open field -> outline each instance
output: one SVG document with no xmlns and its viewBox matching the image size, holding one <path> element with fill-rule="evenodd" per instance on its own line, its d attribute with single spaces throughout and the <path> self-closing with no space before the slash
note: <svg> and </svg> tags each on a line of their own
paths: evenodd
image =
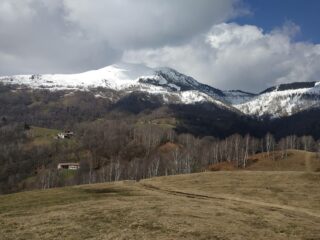
<svg viewBox="0 0 320 240">
<path fill-rule="evenodd" d="M 313 240 L 320 239 L 320 174 L 311 172 L 243 171 L 226 172 L 220 171 L 186 175 L 154 178 L 137 182 L 129 181 L 107 184 L 87 185 L 42 191 L 24 192 L 0 197 L 0 239 L 139 239 L 280 239 L 298 239 Z"/>
<path fill-rule="evenodd" d="M 54 138 L 60 131 L 55 129 L 43 128 L 38 127 L 34 126 L 31 126 L 30 130 L 27 132 L 28 134 L 29 139 L 32 141 L 28 143 L 28 147 L 41 146 L 48 145 L 52 143 L 54 139 Z"/>
</svg>

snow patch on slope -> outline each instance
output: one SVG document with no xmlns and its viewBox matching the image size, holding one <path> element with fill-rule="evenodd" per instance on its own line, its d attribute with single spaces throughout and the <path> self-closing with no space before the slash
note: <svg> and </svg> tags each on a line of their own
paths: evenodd
<svg viewBox="0 0 320 240">
<path fill-rule="evenodd" d="M 198 91 L 192 90 L 188 91 L 178 92 L 167 92 L 162 94 L 164 101 L 169 104 L 169 103 L 184 104 L 206 103 L 212 103 L 221 108 L 227 109 L 236 112 L 238 112 L 238 110 L 230 105 L 225 103 L 206 94 Z"/>
<path fill-rule="evenodd" d="M 320 106 L 320 84 L 316 82 L 315 87 L 309 88 L 277 91 L 280 89 L 276 87 L 274 91 L 265 93 L 258 96 L 247 102 L 242 104 L 233 105 L 241 111 L 246 114 L 258 116 L 260 117 L 268 115 L 274 118 L 288 116 L 307 109 Z"/>
</svg>

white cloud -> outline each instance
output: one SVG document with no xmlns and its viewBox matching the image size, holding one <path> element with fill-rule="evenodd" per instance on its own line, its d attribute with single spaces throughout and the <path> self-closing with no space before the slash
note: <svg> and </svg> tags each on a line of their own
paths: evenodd
<svg viewBox="0 0 320 240">
<path fill-rule="evenodd" d="M 4 0 L 0 2 L 0 21 L 3 22 L 13 22 L 19 19 L 25 19 L 33 16 L 35 13 L 34 9 L 32 9 L 31 4 L 34 0 L 22 0 L 8 1 Z"/>
<path fill-rule="evenodd" d="M 167 45 L 176 45 L 188 41 L 191 37 L 209 29 L 212 24 L 221 22 L 243 12 L 240 4 L 242 0 L 110 0 L 0 0 L 0 75 L 39 72 L 37 73 L 56 72 L 75 72 L 102 67 L 120 60 L 122 54 L 125 49 L 136 49 L 142 47 L 159 47 Z"/>
<path fill-rule="evenodd" d="M 175 68 L 196 78 L 200 81 L 222 89 L 240 89 L 254 91 L 260 91 L 267 87 L 275 84 L 298 81 L 314 81 L 319 80 L 320 66 L 320 45 L 302 42 L 293 42 L 292 38 L 299 28 L 293 24 L 287 24 L 282 28 L 277 29 L 269 33 L 264 33 L 263 30 L 255 26 L 246 25 L 242 26 L 234 23 L 222 23 L 212 27 L 210 31 L 205 34 L 196 37 L 189 42 L 179 46 L 176 46 L 127 51 L 123 57 L 123 61 L 136 62 L 142 62 L 153 67 L 166 65 Z"/>
<path fill-rule="evenodd" d="M 112 46 L 120 48 L 157 46 L 167 44 L 174 44 L 201 32 L 209 29 L 213 24 L 222 22 L 241 13 L 242 9 L 236 7 L 240 0 L 173 0 L 107 0 L 97 0 L 93 1 L 83 0 L 64 0 L 65 7 L 68 11 L 67 19 L 71 22 L 76 24 L 87 33 L 106 39 Z"/>
</svg>

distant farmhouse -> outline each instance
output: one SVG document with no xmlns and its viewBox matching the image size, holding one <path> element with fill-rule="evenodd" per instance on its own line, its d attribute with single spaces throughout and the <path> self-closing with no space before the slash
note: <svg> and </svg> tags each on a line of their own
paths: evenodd
<svg viewBox="0 0 320 240">
<path fill-rule="evenodd" d="M 58 133 L 56 137 L 54 138 L 59 139 L 69 139 L 74 136 L 74 133 L 71 131 L 68 130 L 61 133 Z"/>
<path fill-rule="evenodd" d="M 78 170 L 80 167 L 79 163 L 59 163 L 57 167 L 58 170 L 63 169 L 74 170 Z"/>
</svg>

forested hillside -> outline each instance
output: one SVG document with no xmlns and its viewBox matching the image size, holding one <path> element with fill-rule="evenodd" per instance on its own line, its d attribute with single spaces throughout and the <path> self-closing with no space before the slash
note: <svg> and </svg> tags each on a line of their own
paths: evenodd
<svg viewBox="0 0 320 240">
<path fill-rule="evenodd" d="M 1 85 L 0 107 L 0 193 L 8 193 L 26 189 L 45 188 L 79 184 L 114 181 L 127 179 L 134 180 L 158 176 L 206 171 L 208 167 L 221 162 L 228 162 L 236 168 L 245 168 L 248 164 L 247 157 L 260 152 L 286 151 L 288 149 L 300 149 L 317 152 L 319 148 L 318 135 L 316 117 L 310 118 L 315 124 L 306 124 L 301 128 L 296 128 L 297 123 L 302 122 L 298 114 L 284 120 L 289 124 L 281 125 L 279 120 L 265 120 L 252 118 L 208 103 L 185 105 L 162 105 L 159 99 L 136 93 L 124 97 L 119 93 L 108 90 L 98 89 L 88 92 L 77 92 L 18 89 Z M 58 170 L 57 165 L 64 162 L 75 162 L 80 164 L 80 169 L 76 171 L 68 170 Z M 74 136 L 69 139 L 58 139 L 57 134 L 66 130 L 74 131 Z"/>
</svg>

